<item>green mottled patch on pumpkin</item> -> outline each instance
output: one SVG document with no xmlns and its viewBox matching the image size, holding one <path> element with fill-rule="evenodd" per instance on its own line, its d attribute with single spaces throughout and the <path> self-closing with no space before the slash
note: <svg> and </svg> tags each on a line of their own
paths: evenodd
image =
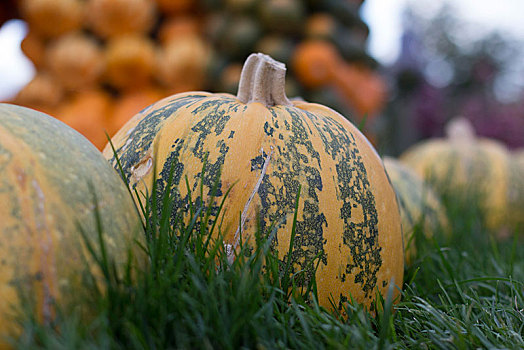
<svg viewBox="0 0 524 350">
<path fill-rule="evenodd" d="M 326 115 L 321 119 L 313 114 L 306 111 L 305 115 L 313 121 L 317 129 L 325 147 L 324 151 L 336 161 L 336 168 L 338 188 L 337 195 L 344 203 L 340 209 L 340 216 L 344 221 L 343 243 L 350 249 L 352 261 L 346 264 L 345 270 L 340 279 L 345 280 L 347 274 L 355 275 L 354 282 L 361 285 L 366 297 L 370 299 L 374 298 L 374 291 L 377 284 L 377 274 L 382 265 L 381 250 L 378 240 L 379 235 L 378 228 L 378 217 L 375 198 L 372 192 L 365 167 L 354 137 L 337 121 Z M 363 216 L 363 221 L 359 222 L 354 219 L 353 212 L 358 212 Z"/>
</svg>

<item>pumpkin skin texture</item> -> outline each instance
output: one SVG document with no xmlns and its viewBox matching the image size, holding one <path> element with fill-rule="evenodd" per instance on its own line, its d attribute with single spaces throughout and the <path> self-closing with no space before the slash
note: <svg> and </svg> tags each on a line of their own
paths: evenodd
<svg viewBox="0 0 524 350">
<path fill-rule="evenodd" d="M 45 323 L 53 322 L 55 302 L 63 306 L 85 286 L 81 276 L 90 268 L 95 276 L 101 275 L 85 248 L 77 224 L 80 224 L 99 255 L 97 240 L 98 235 L 94 211 L 94 193 L 96 195 L 104 231 L 106 249 L 109 257 L 113 257 L 120 272 L 127 258 L 128 249 L 134 247 L 134 239 L 143 242 L 140 220 L 131 197 L 121 179 L 91 143 L 75 131 L 56 119 L 37 111 L 9 104 L 0 104 L 0 257 L 0 348 L 8 347 L 3 341 L 8 332 L 15 337 L 19 333 L 13 315 L 13 307 L 20 308 L 17 287 L 34 297 L 37 319 Z M 80 308 L 84 307 L 87 313 L 90 305 L 75 305 Z M 138 258 L 142 253 L 136 248 L 134 256 Z"/>
<path fill-rule="evenodd" d="M 508 174 L 509 156 L 506 148 L 494 140 L 475 137 L 473 128 L 465 118 L 458 118 L 447 124 L 447 138 L 431 139 L 413 146 L 400 156 L 400 160 L 426 179 L 440 192 L 456 191 L 461 192 L 466 191 L 478 196 L 479 204 L 485 215 L 485 226 L 494 231 L 504 230 L 507 223 L 508 197 Z M 497 188 L 492 188 L 495 183 Z"/>
<path fill-rule="evenodd" d="M 430 237 L 439 230 L 449 231 L 449 223 L 443 207 L 437 195 L 423 180 L 420 176 L 411 169 L 394 158 L 388 157 L 383 158 L 384 165 L 397 196 L 401 217 L 406 264 L 410 264 L 416 253 L 414 231 L 416 225 L 420 225 L 423 232 L 426 237 Z"/>
<path fill-rule="evenodd" d="M 188 196 L 184 180 L 187 175 L 190 188 L 195 194 L 201 180 L 208 196 L 220 169 L 218 200 L 231 188 L 225 203 L 225 215 L 223 223 L 224 243 L 237 248 L 239 240 L 253 239 L 258 219 L 264 234 L 273 223 L 281 223 L 272 244 L 283 264 L 288 251 L 297 191 L 301 185 L 296 233 L 291 260 L 295 272 L 303 268 L 306 272 L 298 282 L 298 288 L 307 285 L 314 273 L 308 266 L 315 255 L 320 254 L 320 264 L 316 274 L 319 304 L 331 310 L 330 295 L 340 309 L 349 296 L 369 307 L 378 290 L 384 295 L 391 281 L 401 287 L 403 275 L 403 259 L 400 217 L 394 193 L 377 153 L 362 134 L 342 116 L 327 107 L 302 101 L 289 101 L 284 93 L 284 65 L 263 54 L 253 54 L 246 60 L 240 81 L 238 96 L 200 92 L 186 92 L 163 99 L 134 116 L 112 139 L 126 176 L 138 193 L 151 193 L 153 178 L 157 180 L 158 196 L 169 190 L 179 204 Z M 108 146 L 103 152 L 113 166 L 117 166 L 111 151 Z M 171 166 L 174 172 L 173 187 L 165 189 Z M 200 173 L 206 156 L 206 174 Z"/>
</svg>

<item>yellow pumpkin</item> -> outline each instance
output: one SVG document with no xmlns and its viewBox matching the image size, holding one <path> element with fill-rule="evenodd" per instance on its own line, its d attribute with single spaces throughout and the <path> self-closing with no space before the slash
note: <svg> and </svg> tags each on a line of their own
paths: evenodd
<svg viewBox="0 0 524 350">
<path fill-rule="evenodd" d="M 52 324 L 56 315 L 55 308 L 56 304 L 66 307 L 70 301 L 80 302 L 74 305 L 77 311 L 88 312 L 89 305 L 82 304 L 82 299 L 70 300 L 84 288 L 83 274 L 90 271 L 97 276 L 101 274 L 96 264 L 89 256 L 78 226 L 79 224 L 99 255 L 97 222 L 94 211 L 96 195 L 106 248 L 107 256 L 115 260 L 115 266 L 121 274 L 126 261 L 128 249 L 134 249 L 136 258 L 145 259 L 142 249 L 135 249 L 135 240 L 144 243 L 144 236 L 134 203 L 123 182 L 94 146 L 75 131 L 56 119 L 37 111 L 9 104 L 0 104 L 0 292 L 0 349 L 9 348 L 4 341 L 7 335 L 16 336 L 20 334 L 20 325 L 16 322 L 15 313 L 21 311 L 21 296 L 34 300 L 35 318 L 45 324 Z"/>
<path fill-rule="evenodd" d="M 509 187 L 508 192 L 508 196 L 509 222 L 515 225 L 521 233 L 524 232 L 524 149 L 516 151 L 510 155 Z"/>
<path fill-rule="evenodd" d="M 389 182 L 380 158 L 372 146 L 356 127 L 341 115 L 327 107 L 303 101 L 289 101 L 285 94 L 285 66 L 263 54 L 253 54 L 247 59 L 242 72 L 237 96 L 204 92 L 190 92 L 174 95 L 157 102 L 131 119 L 112 139 L 126 176 L 133 188 L 143 193 L 151 193 L 154 178 L 159 192 L 152 196 L 161 196 L 164 191 L 170 191 L 179 210 L 188 196 L 184 178 L 188 178 L 190 190 L 197 192 L 199 183 L 203 183 L 206 199 L 217 176 L 221 172 L 217 196 L 219 201 L 231 187 L 225 203 L 222 228 L 227 249 L 234 252 L 240 241 L 253 243 L 257 223 L 265 234 L 271 224 L 278 224 L 278 229 L 271 247 L 278 253 L 281 265 L 290 262 L 295 272 L 303 269 L 296 282 L 298 287 L 304 287 L 313 277 L 312 259 L 318 255 L 320 263 L 315 275 L 320 305 L 331 309 L 330 297 L 339 309 L 351 297 L 369 307 L 379 291 L 384 295 L 392 283 L 401 287 L 403 276 L 403 254 L 400 216 L 394 192 Z M 301 185 L 296 232 L 292 255 L 288 256 L 295 202 Z M 112 150 L 107 146 L 103 153 L 113 166 L 117 166 Z M 174 172 L 173 185 L 166 188 L 171 167 Z M 206 158 L 206 173 L 201 173 Z"/>
<path fill-rule="evenodd" d="M 426 237 L 430 237 L 439 230 L 449 231 L 449 223 L 443 207 L 436 193 L 424 181 L 417 173 L 396 159 L 389 157 L 383 157 L 384 165 L 397 196 L 401 216 L 403 237 L 404 242 L 406 263 L 410 264 L 416 253 L 414 230 L 419 225 Z"/>
<path fill-rule="evenodd" d="M 507 149 L 497 141 L 490 139 L 476 137 L 472 125 L 464 118 L 456 118 L 449 123 L 446 130 L 447 134 L 446 138 L 431 139 L 415 145 L 401 155 L 399 159 L 428 180 L 440 191 L 467 191 L 478 197 L 480 206 L 485 213 L 485 223 L 490 229 L 499 230 L 507 224 L 508 192 L 508 172 L 509 158 Z"/>
</svg>

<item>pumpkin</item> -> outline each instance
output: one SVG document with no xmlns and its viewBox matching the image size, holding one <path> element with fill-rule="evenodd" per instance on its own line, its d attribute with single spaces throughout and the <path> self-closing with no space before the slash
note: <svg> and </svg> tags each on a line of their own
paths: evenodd
<svg viewBox="0 0 524 350">
<path fill-rule="evenodd" d="M 210 49 L 202 38 L 196 35 L 189 35 L 169 43 L 159 51 L 157 56 L 155 74 L 157 78 L 165 88 L 173 92 L 196 90 L 202 89 L 205 79 L 206 69 L 208 65 L 210 56 Z"/>
<path fill-rule="evenodd" d="M 46 40 L 38 36 L 35 31 L 30 29 L 22 41 L 20 47 L 25 56 L 31 61 L 36 68 L 41 68 L 44 66 L 45 58 L 45 52 Z"/>
<path fill-rule="evenodd" d="M 126 93 L 116 99 L 113 105 L 112 114 L 109 121 L 108 129 L 108 133 L 112 136 L 132 117 L 146 107 L 152 104 L 165 96 L 165 93 L 158 89 L 151 87 L 147 87 L 139 90 Z"/>
<path fill-rule="evenodd" d="M 334 77 L 337 73 L 338 68 L 342 63 L 341 58 L 333 44 L 323 40 L 305 40 L 297 45 L 292 58 L 292 67 L 299 81 L 305 86 L 309 88 L 316 88 L 325 86 L 331 83 Z"/>
<path fill-rule="evenodd" d="M 118 89 L 128 89 L 126 90 L 138 89 L 151 83 L 156 62 L 156 48 L 154 43 L 148 37 L 139 35 L 117 37 L 108 42 L 105 54 L 106 64 L 105 76 L 108 83 L 112 86 Z"/>
<path fill-rule="evenodd" d="M 339 309 L 351 297 L 369 308 L 378 291 L 384 295 L 392 283 L 401 286 L 403 275 L 403 254 L 400 216 L 395 197 L 379 156 L 359 130 L 342 116 L 328 107 L 297 100 L 289 101 L 284 92 L 285 66 L 263 54 L 252 54 L 246 61 L 242 72 L 237 96 L 204 92 L 187 92 L 168 97 L 154 104 L 132 118 L 112 139 L 127 179 L 138 193 L 151 193 L 155 178 L 158 191 L 152 196 L 161 196 L 169 190 L 179 210 L 188 196 L 185 179 L 187 175 L 190 190 L 197 191 L 201 182 L 207 199 L 217 176 L 221 171 L 217 195 L 219 201 L 231 187 L 225 203 L 222 230 L 227 251 L 235 251 L 241 241 L 252 240 L 258 224 L 265 233 L 272 224 L 278 224 L 278 229 L 272 245 L 284 265 L 289 261 L 295 272 L 300 270 L 296 282 L 298 288 L 306 286 L 315 275 L 320 305 L 331 309 L 330 296 Z M 292 253 L 288 256 L 294 210 L 300 186 L 295 238 Z M 118 167 L 110 148 L 106 147 L 103 153 L 114 167 Z M 171 168 L 174 172 L 172 187 L 166 188 Z M 315 273 L 311 264 L 318 255 L 319 266 Z M 206 160 L 206 173 L 201 172 Z"/>
<path fill-rule="evenodd" d="M 357 113 L 359 118 L 363 118 L 365 116 L 370 119 L 377 115 L 386 102 L 387 94 L 385 83 L 379 75 L 366 66 L 354 64 L 343 64 L 339 66 L 337 73 L 333 75 L 334 84 L 351 104 Z"/>
<path fill-rule="evenodd" d="M 191 10 L 194 4 L 194 0 L 155 0 L 157 5 L 162 12 L 170 14 L 176 14 L 183 13 L 187 12 Z"/>
<path fill-rule="evenodd" d="M 524 231 L 524 150 L 514 152 L 510 155 L 508 197 L 508 214 L 509 218 L 508 221 L 522 232 Z"/>
<path fill-rule="evenodd" d="M 150 0 L 88 0 L 86 9 L 87 19 L 87 26 L 97 35 L 103 38 L 112 38 L 124 35 L 138 35 L 146 33 L 151 29 L 155 22 L 156 15 L 154 2 Z"/>
<path fill-rule="evenodd" d="M 396 159 L 389 157 L 384 157 L 383 161 L 385 168 L 396 194 L 399 205 L 402 223 L 402 228 L 406 263 L 409 265 L 416 254 L 416 248 L 414 231 L 418 225 L 426 237 L 431 237 L 436 232 L 440 230 L 449 231 L 449 223 L 443 207 L 436 193 L 424 181 L 418 174 Z"/>
<path fill-rule="evenodd" d="M 454 193 L 461 194 L 466 192 L 477 197 L 479 204 L 485 215 L 485 223 L 491 230 L 498 230 L 507 224 L 508 184 L 508 169 L 509 159 L 507 149 L 497 141 L 490 139 L 476 137 L 473 127 L 466 118 L 455 118 L 446 127 L 447 137 L 427 140 L 413 146 L 404 152 L 400 157 L 401 161 L 413 169 L 420 175 L 426 178 L 441 193 Z"/>
<path fill-rule="evenodd" d="M 91 37 L 87 35 L 78 33 L 73 33 L 61 37 L 52 43 L 49 47 L 46 53 L 46 64 L 52 74 L 66 89 L 73 90 L 79 90 L 94 87 L 99 80 L 104 70 L 104 63 L 102 50 L 96 41 Z"/>
<path fill-rule="evenodd" d="M 305 34 L 306 38 L 311 39 L 317 39 L 330 41 L 334 41 L 337 35 L 338 27 L 336 19 L 331 15 L 326 13 L 320 12 L 314 14 L 309 17 L 306 23 L 305 28 Z"/>
<path fill-rule="evenodd" d="M 112 101 L 110 96 L 102 90 L 86 90 L 73 95 L 65 101 L 56 111 L 56 117 L 74 129 L 79 132 L 95 145 L 101 151 L 107 142 L 106 132 L 110 127 L 108 119 L 111 114 L 112 106 Z"/>
<path fill-rule="evenodd" d="M 190 16 L 182 16 L 170 18 L 162 22 L 161 26 L 159 30 L 158 35 L 159 40 L 162 45 L 166 45 L 173 41 L 179 40 L 179 39 L 189 35 L 200 35 L 201 31 L 201 22 L 198 18 Z"/>
<path fill-rule="evenodd" d="M 293 68 L 298 78 L 306 87 L 313 88 L 325 87 L 329 85 L 335 86 L 345 100 L 349 102 L 360 119 L 366 116 L 370 118 L 374 117 L 383 106 L 387 96 L 386 86 L 380 76 L 366 66 L 346 63 L 339 54 L 334 44 L 323 40 L 307 40 L 298 44 L 292 59 Z"/>
<path fill-rule="evenodd" d="M 80 0 L 21 0 L 20 5 L 23 18 L 28 24 L 32 31 L 45 38 L 57 37 L 68 32 L 79 29 L 82 24 L 84 8 L 84 2 Z"/>
<path fill-rule="evenodd" d="M 0 204 L 0 252 L 1 258 L 0 281 L 0 348 L 9 348 L 4 341 L 6 335 L 17 336 L 21 331 L 14 317 L 21 308 L 18 290 L 35 302 L 35 316 L 40 322 L 52 324 L 55 313 L 55 304 L 66 306 L 72 296 L 77 295 L 84 286 L 83 275 L 90 270 L 96 276 L 102 277 L 84 244 L 78 225 L 80 223 L 85 234 L 99 255 L 98 234 L 94 210 L 95 194 L 103 227 L 104 240 L 108 256 L 115 260 L 117 270 L 122 273 L 129 249 L 133 250 L 138 263 L 145 261 L 141 249 L 135 249 L 135 241 L 144 242 L 139 216 L 132 200 L 123 182 L 95 147 L 79 134 L 61 122 L 45 114 L 26 108 L 8 104 L 0 104 Z M 80 306 L 86 309 L 93 306 L 74 304 L 78 311 Z"/>
<path fill-rule="evenodd" d="M 38 72 L 29 83 L 26 84 L 18 93 L 13 102 L 17 104 L 44 112 L 52 111 L 62 100 L 64 96 L 64 89 L 50 74 L 43 72 Z"/>
</svg>

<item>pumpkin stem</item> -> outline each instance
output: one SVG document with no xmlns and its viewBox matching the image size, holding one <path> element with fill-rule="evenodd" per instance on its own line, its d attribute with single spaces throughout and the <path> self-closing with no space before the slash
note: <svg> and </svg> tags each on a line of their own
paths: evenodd
<svg viewBox="0 0 524 350">
<path fill-rule="evenodd" d="M 261 53 L 256 53 L 249 56 L 245 62 L 242 69 L 237 96 L 238 100 L 243 103 L 258 102 L 263 104 L 267 107 L 278 105 L 284 105 L 288 106 L 292 104 L 285 94 L 285 78 L 286 68 L 284 64 L 275 60 L 269 56 Z"/>
<path fill-rule="evenodd" d="M 466 140 L 473 141 L 476 137 L 475 131 L 470 121 L 463 117 L 457 117 L 453 119 L 446 125 L 445 132 L 447 136 L 450 140 L 464 141 Z"/>
</svg>

